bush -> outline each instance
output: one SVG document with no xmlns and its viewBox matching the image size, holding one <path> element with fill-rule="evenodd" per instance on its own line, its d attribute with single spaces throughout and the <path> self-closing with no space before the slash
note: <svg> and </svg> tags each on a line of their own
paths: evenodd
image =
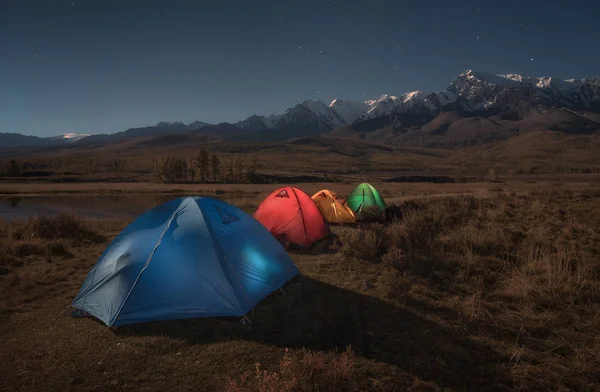
<svg viewBox="0 0 600 392">
<path fill-rule="evenodd" d="M 344 245 L 343 248 L 343 255 L 349 259 L 356 259 L 374 263 L 379 262 L 381 257 L 386 252 L 386 243 L 383 231 L 371 228 L 360 228 L 346 233 L 342 241 Z"/>
<path fill-rule="evenodd" d="M 357 220 L 364 222 L 382 222 L 385 220 L 385 216 L 384 211 L 380 208 L 376 206 L 370 206 L 372 207 L 367 207 L 363 209 L 357 213 Z"/>
<path fill-rule="evenodd" d="M 85 221 L 80 219 L 73 214 L 62 213 L 54 216 L 49 216 L 41 215 L 35 218 L 30 218 L 25 221 L 12 221 L 8 223 L 11 229 L 13 239 L 20 240 L 36 238 L 48 240 L 67 239 L 80 242 L 87 242 L 98 243 L 104 240 L 102 236 L 96 233 L 89 228 Z"/>
</svg>

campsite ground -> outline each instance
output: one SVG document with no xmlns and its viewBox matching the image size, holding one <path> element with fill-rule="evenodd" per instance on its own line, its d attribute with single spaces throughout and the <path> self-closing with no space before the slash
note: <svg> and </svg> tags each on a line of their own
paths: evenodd
<svg viewBox="0 0 600 392">
<path fill-rule="evenodd" d="M 66 216 L 0 223 L 0 390 L 292 390 L 427 390 L 600 390 L 600 322 L 600 183 L 592 176 L 565 177 L 507 180 L 503 183 L 432 184 L 415 183 L 376 183 L 388 201 L 402 203 L 405 219 L 387 227 L 373 224 L 356 227 L 335 227 L 344 245 L 320 254 L 291 254 L 302 274 L 254 308 L 252 326 L 221 320 L 192 320 L 131 326 L 112 331 L 94 320 L 70 318 L 69 305 L 99 254 L 128 222 L 124 220 L 81 220 Z M 254 196 L 256 203 L 275 186 L 118 184 L 1 184 L 0 194 L 22 195 L 114 192 L 211 193 L 243 192 Z M 308 193 L 326 187 L 345 193 L 356 184 L 301 184 Z"/>
</svg>

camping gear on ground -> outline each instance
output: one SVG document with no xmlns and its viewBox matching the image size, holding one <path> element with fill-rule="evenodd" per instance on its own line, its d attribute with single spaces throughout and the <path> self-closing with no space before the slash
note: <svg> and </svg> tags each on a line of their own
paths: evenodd
<svg viewBox="0 0 600 392">
<path fill-rule="evenodd" d="M 184 197 L 171 200 L 144 213 L 122 231 L 107 248 L 87 276 L 78 294 L 72 303 L 73 307 L 100 320 L 109 326 L 160 320 L 206 317 L 243 317 L 263 299 L 300 272 L 279 242 L 258 222 L 249 215 L 231 204 L 208 197 Z"/>
<path fill-rule="evenodd" d="M 330 235 L 330 229 L 321 212 L 313 200 L 303 191 L 295 187 L 287 186 L 278 189 L 271 193 L 263 200 L 254 214 L 254 218 L 260 222 L 280 241 L 302 246 L 308 247 Z"/>
<path fill-rule="evenodd" d="M 396 222 L 403 219 L 403 213 L 401 207 L 395 204 L 392 205 L 385 208 L 385 221 L 388 223 Z"/>
<path fill-rule="evenodd" d="M 356 223 L 355 213 L 350 208 L 341 196 L 334 192 L 326 189 L 317 192 L 311 197 L 320 210 L 327 222 L 339 224 L 349 224 Z"/>
<path fill-rule="evenodd" d="M 377 190 L 371 185 L 367 183 L 360 183 L 350 194 L 347 198 L 346 201 L 349 207 L 356 213 L 360 213 L 366 210 L 375 209 L 373 210 L 379 209 L 383 212 L 387 206 L 383 198 Z"/>
</svg>

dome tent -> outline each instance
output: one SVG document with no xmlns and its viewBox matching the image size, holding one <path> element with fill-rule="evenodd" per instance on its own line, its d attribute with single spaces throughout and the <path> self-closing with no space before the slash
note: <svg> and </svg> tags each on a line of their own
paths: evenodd
<svg viewBox="0 0 600 392">
<path fill-rule="evenodd" d="M 317 242 L 331 235 L 328 225 L 319 209 L 312 199 L 303 191 L 295 187 L 287 186 L 278 189 L 267 196 L 261 203 L 253 216 L 266 227 L 278 240 L 306 247 L 310 247 Z"/>
<path fill-rule="evenodd" d="M 317 192 L 311 197 L 320 210 L 327 222 L 341 224 L 349 224 L 356 223 L 356 218 L 353 211 L 349 207 L 345 201 L 335 192 L 325 189 Z"/>
<path fill-rule="evenodd" d="M 384 211 L 387 206 L 383 198 L 377 190 L 371 185 L 367 183 L 361 183 L 349 195 L 346 200 L 349 207 L 356 213 L 362 212 L 365 209 L 374 208 L 378 208 Z"/>
<path fill-rule="evenodd" d="M 147 321 L 188 318 L 244 316 L 259 302 L 299 273 L 294 263 L 274 237 L 259 223 L 243 211 L 223 201 L 206 197 L 186 197 L 171 200 L 144 213 L 120 233 L 106 249 L 87 276 L 72 304 L 74 308 L 97 318 L 109 326 L 116 326 Z"/>
</svg>

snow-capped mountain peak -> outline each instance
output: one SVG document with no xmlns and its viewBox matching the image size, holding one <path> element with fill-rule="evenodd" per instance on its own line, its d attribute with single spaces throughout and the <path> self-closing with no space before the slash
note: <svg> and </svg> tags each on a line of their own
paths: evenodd
<svg viewBox="0 0 600 392">
<path fill-rule="evenodd" d="M 592 80 L 580 79 L 569 79 L 565 80 L 553 77 L 530 77 L 512 73 L 495 75 L 468 70 L 463 73 L 448 87 L 449 91 L 461 97 L 464 103 L 464 110 L 508 110 L 509 107 L 522 104 L 562 107 L 567 107 L 573 109 L 585 109 L 598 105 L 594 97 L 597 91 Z"/>
<path fill-rule="evenodd" d="M 353 123 L 393 115 L 409 114 L 412 119 L 423 119 L 433 117 L 452 105 L 450 110 L 468 113 L 482 110 L 505 111 L 516 110 L 522 104 L 536 104 L 573 108 L 600 107 L 600 78 L 592 78 L 588 80 L 578 80 L 574 79 L 562 80 L 551 77 L 532 78 L 515 73 L 499 74 L 486 73 L 473 70 L 466 70 L 455 79 L 446 90 L 435 93 L 427 94 L 420 90 L 405 93 L 399 96 L 384 94 L 375 99 L 361 101 L 353 101 L 336 98 L 328 104 L 320 100 L 306 100 L 288 109 L 284 113 L 270 116 L 256 116 L 237 123 L 240 128 L 254 128 L 262 126 L 266 128 L 283 128 L 288 127 L 309 129 L 313 132 L 322 132 Z"/>
<path fill-rule="evenodd" d="M 86 137 L 90 136 L 90 134 L 72 133 L 63 133 L 65 134 L 61 134 L 62 139 L 66 139 L 69 141 L 74 141 L 82 139 Z"/>
<path fill-rule="evenodd" d="M 385 94 L 373 101 L 369 108 L 364 114 L 360 116 L 359 120 L 367 120 L 384 116 L 394 113 L 404 112 L 414 110 L 419 110 L 425 106 L 429 106 L 426 101 L 426 96 L 422 91 L 416 90 L 418 91 L 409 92 L 404 94 L 399 97 Z"/>
<path fill-rule="evenodd" d="M 344 124 L 350 124 L 356 120 L 362 114 L 368 110 L 370 105 L 368 103 L 357 101 L 350 101 L 338 99 L 334 99 L 330 104 L 329 107 L 338 114 L 339 117 L 343 120 Z"/>
<path fill-rule="evenodd" d="M 406 93 L 401 96 L 401 99 L 403 103 L 406 103 L 414 99 L 420 99 L 424 98 L 424 94 L 421 91 L 417 90 L 417 91 Z"/>
</svg>

